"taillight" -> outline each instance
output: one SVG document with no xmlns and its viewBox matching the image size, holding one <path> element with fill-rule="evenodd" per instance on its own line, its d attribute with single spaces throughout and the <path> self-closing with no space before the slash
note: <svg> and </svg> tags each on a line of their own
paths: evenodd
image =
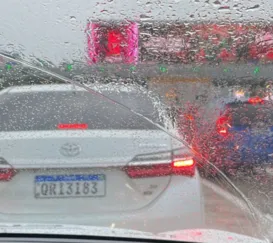
<svg viewBox="0 0 273 243">
<path fill-rule="evenodd" d="M 180 158 L 178 157 L 173 159 L 172 164 L 172 174 L 177 175 L 194 176 L 195 172 L 195 168 L 196 164 L 194 159 L 192 157 L 186 156 L 188 157 Z"/>
<path fill-rule="evenodd" d="M 259 104 L 264 103 L 264 100 L 262 98 L 258 97 L 252 97 L 248 99 L 248 103 L 253 104 Z"/>
<path fill-rule="evenodd" d="M 228 134 L 228 129 L 226 128 L 221 128 L 218 130 L 219 134 L 225 135 Z"/>
<path fill-rule="evenodd" d="M 142 155 L 138 156 L 125 167 L 124 170 L 130 178 L 135 178 L 156 177 L 174 175 L 194 176 L 195 172 L 195 162 L 193 158 L 189 154 L 185 154 L 177 155 L 171 152 L 166 156 L 165 152 L 161 157 L 159 153 L 154 154 L 154 158 L 152 154 L 148 154 L 152 157 L 148 158 L 143 157 L 143 159 L 139 159 L 140 156 L 148 156 L 146 155 Z"/>
<path fill-rule="evenodd" d="M 172 162 L 173 169 L 174 168 L 182 168 L 190 166 L 193 166 L 194 164 L 194 160 L 191 158 L 187 158 L 189 159 L 183 159 L 175 161 Z"/>
<path fill-rule="evenodd" d="M 86 129 L 88 128 L 88 124 L 78 124 L 72 123 L 74 124 L 58 124 L 57 128 L 60 129 L 66 130 L 71 129 L 76 129 L 74 130 L 81 129 Z"/>
<path fill-rule="evenodd" d="M 9 168 L 7 169 L 0 169 L 0 181 L 8 181 L 12 179 L 12 178 L 15 174 L 15 173 L 14 169 Z"/>
<path fill-rule="evenodd" d="M 155 165 L 149 164 L 144 165 L 138 164 L 132 164 L 125 167 L 125 170 L 129 177 L 134 178 L 154 177 L 162 176 L 166 176 L 171 174 L 172 169 L 171 164 L 167 163 L 165 164 L 153 164 Z"/>
<path fill-rule="evenodd" d="M 0 159 L 0 181 L 7 181 L 11 180 L 16 173 L 14 169 L 13 169 L 11 165 L 9 165 L 7 161 L 5 159 L 1 158 Z"/>
<path fill-rule="evenodd" d="M 225 116 L 222 117 L 221 117 L 217 120 L 216 124 L 217 130 L 218 133 L 222 135 L 227 135 L 228 133 L 228 129 L 231 127 L 230 122 L 230 118 Z"/>
</svg>

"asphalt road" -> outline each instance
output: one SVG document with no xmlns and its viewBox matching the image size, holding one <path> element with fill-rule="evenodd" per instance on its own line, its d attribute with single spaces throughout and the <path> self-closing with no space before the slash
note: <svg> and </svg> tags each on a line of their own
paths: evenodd
<svg viewBox="0 0 273 243">
<path fill-rule="evenodd" d="M 265 172 L 254 174 L 256 175 L 249 175 L 239 174 L 239 172 L 235 172 L 234 176 L 227 177 L 233 185 L 233 186 L 227 183 L 223 176 L 216 175 L 208 178 L 206 176 L 202 176 L 213 184 L 226 191 L 232 194 L 240 197 L 240 193 L 244 195 L 251 203 L 258 210 L 264 215 L 268 217 L 273 219 L 273 175 Z M 240 192 L 238 192 L 232 187 L 234 186 Z"/>
<path fill-rule="evenodd" d="M 268 217 L 273 218 L 273 186 L 272 188 L 273 182 L 273 176 L 270 174 L 265 173 L 265 174 L 260 175 L 246 176 L 242 177 L 238 176 L 231 178 L 231 180 L 234 184 L 251 202 L 260 212 Z"/>
<path fill-rule="evenodd" d="M 254 218 L 246 204 L 236 195 L 236 196 L 221 187 L 216 183 L 209 181 L 203 179 L 203 187 L 205 210 L 205 221 L 207 229 L 215 229 L 227 231 L 250 236 L 259 238 L 263 238 L 268 235 L 268 231 L 271 229 L 270 225 L 271 221 L 265 218 L 258 217 Z"/>
</svg>

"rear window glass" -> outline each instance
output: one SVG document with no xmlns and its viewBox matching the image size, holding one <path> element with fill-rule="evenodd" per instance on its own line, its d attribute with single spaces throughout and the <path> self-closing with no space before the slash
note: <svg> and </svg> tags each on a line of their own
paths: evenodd
<svg viewBox="0 0 273 243">
<path fill-rule="evenodd" d="M 226 114 L 231 117 L 231 125 L 236 126 L 241 125 L 245 125 L 249 126 L 253 124 L 260 123 L 262 122 L 265 123 L 273 124 L 273 115 L 272 108 L 270 109 L 271 104 L 268 102 L 264 101 L 263 103 L 255 104 L 251 104 L 247 102 L 238 102 L 230 103 L 226 106 L 226 110 L 225 114 Z"/>
<path fill-rule="evenodd" d="M 82 91 L 74 91 L 55 92 L 36 92 L 10 93 L 0 96 L 0 131 L 18 131 L 41 130 L 54 130 L 64 128 L 61 124 L 85 124 L 80 126 L 89 129 L 157 129 L 157 127 L 127 110 L 97 95 Z M 139 112 L 154 121 L 159 123 L 159 116 L 153 104 L 152 100 L 144 96 L 125 92 L 113 93 L 104 93 L 104 94 L 118 101 L 120 100 L 129 107 L 134 110 Z"/>
</svg>

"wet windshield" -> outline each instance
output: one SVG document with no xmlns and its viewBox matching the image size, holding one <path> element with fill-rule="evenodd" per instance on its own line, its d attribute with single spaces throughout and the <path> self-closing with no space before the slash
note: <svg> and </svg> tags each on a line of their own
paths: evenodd
<svg viewBox="0 0 273 243">
<path fill-rule="evenodd" d="M 142 130 L 149 129 L 158 129 L 156 126 L 145 120 L 141 119 L 131 112 L 100 98 L 95 95 L 91 96 L 88 92 L 80 91 L 73 91 L 72 85 L 70 89 L 62 88 L 51 92 L 41 89 L 40 92 L 35 91 L 12 92 L 8 95 L 3 95 L 0 99 L 1 120 L 0 131 L 27 131 L 67 129 L 119 129 L 117 130 L 134 129 Z M 152 100 L 147 99 L 141 95 L 131 92 L 119 92 L 114 95 L 112 91 L 112 97 L 119 96 L 115 98 L 125 101 L 127 105 L 131 106 L 134 110 L 139 111 L 154 121 L 158 123 L 160 122 L 159 112 L 154 108 Z M 108 92 L 107 96 L 111 96 L 111 92 Z"/>
<path fill-rule="evenodd" d="M 3 224 L 45 224 L 45 229 L 54 224 L 92 226 L 125 232 L 138 232 L 144 238 L 148 236 L 207 242 L 213 242 L 214 236 L 228 233 L 227 237 L 250 236 L 256 243 L 260 239 L 273 239 L 272 229 L 273 221 L 273 97 L 273 31 L 272 16 L 273 4 L 269 1 L 210 1 L 196 0 L 146 1 L 142 0 L 125 2 L 120 0 L 84 1 L 61 0 L 55 1 L 39 0 L 23 3 L 18 0 L 7 1 L 1 8 L 0 47 L 0 219 Z"/>
</svg>

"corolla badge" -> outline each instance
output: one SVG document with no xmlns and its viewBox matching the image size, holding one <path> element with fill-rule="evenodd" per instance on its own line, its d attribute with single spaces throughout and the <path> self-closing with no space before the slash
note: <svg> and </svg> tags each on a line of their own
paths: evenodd
<svg viewBox="0 0 273 243">
<path fill-rule="evenodd" d="M 81 148 L 80 146 L 74 143 L 65 143 L 65 144 L 61 146 L 60 150 L 59 150 L 61 154 L 67 157 L 74 157 L 80 154 Z"/>
</svg>

